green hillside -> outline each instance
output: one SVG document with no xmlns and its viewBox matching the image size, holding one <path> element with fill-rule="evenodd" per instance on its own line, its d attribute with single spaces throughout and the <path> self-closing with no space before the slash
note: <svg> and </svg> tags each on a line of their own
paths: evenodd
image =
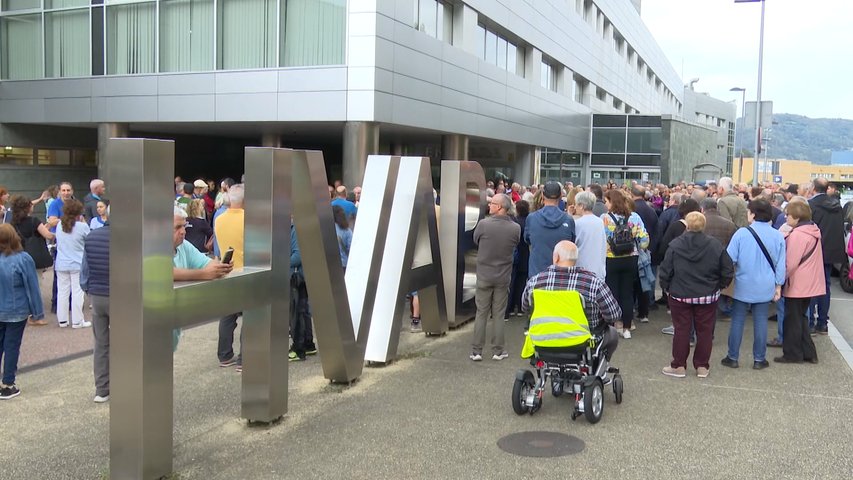
<svg viewBox="0 0 853 480">
<path fill-rule="evenodd" d="M 832 151 L 853 150 L 853 120 L 820 118 L 814 119 L 799 115 L 787 114 L 775 114 L 773 118 L 774 124 L 765 137 L 769 138 L 768 155 L 772 158 L 807 160 L 820 164 L 829 164 Z M 746 150 L 750 156 L 754 146 L 754 127 L 738 131 L 738 147 Z"/>
</svg>

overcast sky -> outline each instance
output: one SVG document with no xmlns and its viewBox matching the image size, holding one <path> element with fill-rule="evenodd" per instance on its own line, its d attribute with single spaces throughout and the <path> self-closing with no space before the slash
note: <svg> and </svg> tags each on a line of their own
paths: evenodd
<svg viewBox="0 0 853 480">
<path fill-rule="evenodd" d="M 762 100 L 774 101 L 774 113 L 799 114 L 814 118 L 853 118 L 853 0 L 766 0 Z M 741 93 L 728 91 L 733 87 L 746 87 L 747 102 L 756 98 L 761 3 L 736 3 L 732 0 L 642 0 L 642 18 L 675 69 L 686 84 L 692 78 L 700 78 L 694 89 L 723 100 L 737 99 L 739 116 Z"/>
</svg>

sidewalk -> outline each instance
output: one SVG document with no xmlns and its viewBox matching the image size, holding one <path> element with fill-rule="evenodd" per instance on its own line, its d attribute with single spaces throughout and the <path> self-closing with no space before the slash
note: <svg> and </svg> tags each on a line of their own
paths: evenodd
<svg viewBox="0 0 853 480">
<path fill-rule="evenodd" d="M 543 408 L 533 416 L 516 416 L 511 410 L 510 395 L 515 372 L 527 364 L 518 357 L 522 342 L 523 321 L 514 318 L 506 327 L 509 360 L 472 362 L 468 359 L 471 323 L 438 339 L 402 332 L 400 345 L 401 359 L 386 367 L 366 367 L 360 380 L 349 388 L 331 385 L 323 378 L 318 358 L 290 365 L 289 412 L 281 423 L 270 427 L 249 427 L 240 418 L 240 376 L 231 368 L 218 368 L 215 355 L 217 335 L 216 322 L 187 330 L 175 358 L 175 479 L 297 479 L 326 478 L 402 479 L 553 478 L 609 478 L 632 479 L 690 478 L 847 479 L 853 477 L 853 430 L 853 373 L 828 336 L 815 337 L 821 363 L 817 365 L 774 365 L 763 371 L 751 370 L 751 327 L 747 326 L 741 351 L 741 369 L 734 370 L 718 365 L 724 354 L 729 322 L 719 322 L 709 378 L 676 379 L 662 376 L 659 369 L 668 364 L 671 338 L 658 333 L 669 322 L 664 308 L 654 313 L 650 324 L 639 324 L 633 339 L 621 341 L 614 358 L 625 379 L 625 401 L 616 406 L 611 390 L 606 390 L 604 418 L 597 426 L 569 419 L 571 399 L 546 395 Z M 7 434 L 0 436 L 4 461 L 3 478 L 92 479 L 108 478 L 108 405 L 93 404 L 92 358 L 88 357 L 19 375 L 22 396 L 0 404 Z M 535 459 L 511 455 L 497 448 L 497 440 L 511 433 L 542 430 L 570 434 L 586 442 L 582 453 L 557 458 Z M 833 319 L 850 323 L 849 302 L 833 302 Z M 772 348 L 767 357 L 779 354 Z"/>
</svg>

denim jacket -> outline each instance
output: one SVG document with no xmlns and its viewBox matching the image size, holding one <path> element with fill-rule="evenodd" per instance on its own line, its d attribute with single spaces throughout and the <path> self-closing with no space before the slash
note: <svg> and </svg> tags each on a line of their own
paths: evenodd
<svg viewBox="0 0 853 480">
<path fill-rule="evenodd" d="M 0 322 L 17 322 L 25 320 L 31 314 L 35 320 L 42 319 L 44 316 L 42 300 L 34 262 L 31 256 L 23 251 L 9 255 L 0 254 Z"/>
</svg>

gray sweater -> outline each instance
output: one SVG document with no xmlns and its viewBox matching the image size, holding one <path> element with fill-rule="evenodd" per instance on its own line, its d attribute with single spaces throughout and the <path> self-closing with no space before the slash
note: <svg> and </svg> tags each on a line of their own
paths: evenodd
<svg viewBox="0 0 853 480">
<path fill-rule="evenodd" d="M 478 245 L 477 268 L 477 278 L 488 282 L 509 284 L 511 279 L 514 251 L 520 240 L 520 226 L 507 215 L 496 215 L 481 220 L 474 229 L 473 240 Z"/>
</svg>

